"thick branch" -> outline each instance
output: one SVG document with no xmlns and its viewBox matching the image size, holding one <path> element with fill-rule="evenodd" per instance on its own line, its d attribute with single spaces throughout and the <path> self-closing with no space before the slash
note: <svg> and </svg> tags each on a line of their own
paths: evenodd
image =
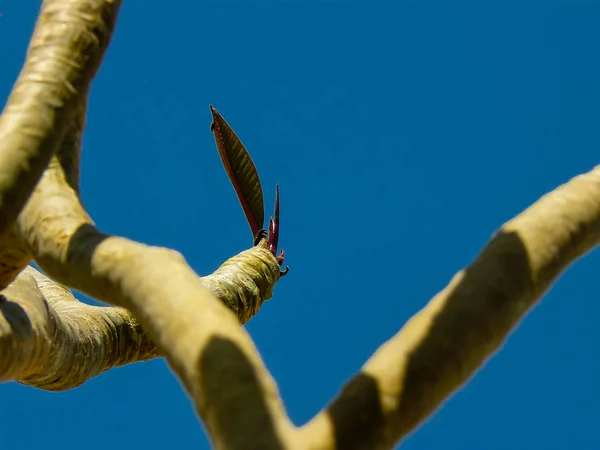
<svg viewBox="0 0 600 450">
<path fill-rule="evenodd" d="M 4 300 L 0 302 L 0 355 L 4 355 L 0 362 L 0 381 L 12 380 L 47 390 L 60 391 L 74 388 L 91 378 L 114 367 L 147 360 L 162 355 L 131 313 L 124 308 L 89 306 L 76 300 L 70 290 L 46 277 L 31 267 L 26 267 L 12 284 L 3 292 Z M 212 274 L 202 278 L 203 282 L 219 300 L 235 313 L 243 324 L 257 313 L 264 300 L 263 296 L 269 298 L 274 282 L 264 276 L 264 272 L 259 273 L 252 269 L 256 262 L 255 251 L 246 251 L 231 258 Z"/>
<path fill-rule="evenodd" d="M 73 119 L 79 102 L 85 96 L 92 78 L 95 74 L 110 40 L 121 2 L 117 0 L 45 0 L 28 51 L 26 62 L 0 118 L 0 222 L 0 235 L 6 233 L 15 221 L 55 151 L 62 142 L 69 124 Z"/>
<path fill-rule="evenodd" d="M 121 238 L 105 235 L 96 230 L 79 202 L 77 194 L 67 182 L 60 161 L 54 158 L 19 218 L 19 228 L 40 266 L 55 279 L 99 299 L 131 310 L 180 377 L 193 399 L 217 448 L 280 448 L 282 436 L 288 436 L 293 428 L 284 412 L 275 384 L 264 367 L 251 341 L 233 314 L 225 308 L 203 284 L 178 253 L 167 249 L 146 246 Z M 230 264 L 230 275 L 222 277 L 217 283 L 234 283 L 221 289 L 239 295 L 241 290 L 250 290 L 247 302 L 237 302 L 238 308 L 250 307 L 255 312 L 260 305 L 252 302 L 257 293 L 269 296 L 279 276 L 279 264 L 263 243 L 243 253 L 242 259 L 246 262 Z M 251 283 L 257 276 L 261 283 Z M 250 272 L 250 276 L 243 276 L 243 272 Z"/>
<path fill-rule="evenodd" d="M 70 389 L 111 368 L 159 356 L 158 350 L 128 310 L 116 307 L 94 307 L 77 301 L 67 288 L 49 279 L 31 267 L 26 267 L 12 284 L 2 292 L 3 297 L 0 301 L 0 360 L 0 381 L 14 380 L 43 389 L 55 391 Z"/>
<path fill-rule="evenodd" d="M 110 355 L 104 350 L 112 347 L 115 341 L 124 344 L 129 337 L 129 328 L 133 327 L 145 346 L 143 354 L 149 357 L 158 355 L 158 351 L 146 335 L 142 333 L 130 313 L 120 308 L 95 308 L 75 301 L 68 304 L 69 308 L 64 309 L 65 302 L 56 305 L 59 311 L 51 305 L 41 310 L 31 307 L 33 314 L 28 315 L 28 308 L 21 309 L 21 304 L 43 306 L 39 291 L 30 288 L 24 291 L 25 281 L 32 278 L 23 278 L 9 288 L 11 300 L 4 311 L 5 327 L 0 348 L 13 348 L 7 354 L 25 356 L 6 364 L 0 379 L 24 378 L 20 380 L 46 389 L 68 389 L 115 365 L 111 360 L 117 358 L 120 364 L 137 361 L 136 341 L 129 350 L 130 354 L 122 360 L 118 351 Z M 250 319 L 270 296 L 278 276 L 273 275 L 271 255 L 259 247 L 232 258 L 214 273 L 204 279 L 205 285 L 244 322 Z M 79 158 L 81 141 L 85 120 L 88 86 L 84 81 L 69 105 L 73 119 L 68 122 L 67 131 L 45 178 L 57 183 L 76 208 L 72 217 L 67 210 L 51 208 L 52 213 L 64 216 L 66 224 L 75 222 L 87 231 L 93 230 L 93 224 L 80 206 L 72 197 L 79 194 Z M 8 284 L 29 261 L 31 255 L 21 239 L 21 234 L 18 230 L 0 239 L 0 254 L 6 267 L 0 267 L 0 280 Z M 70 365 L 74 354 L 87 360 L 85 364 L 76 364 L 81 370 L 67 377 L 61 370 Z M 24 319 L 36 333 L 29 333 L 25 342 L 17 326 L 18 319 Z M 90 14 L 84 18 L 92 23 L 100 23 L 94 15 L 103 13 L 100 9 L 90 10 L 90 2 L 79 5 Z M 39 130 L 40 136 L 54 131 L 61 125 L 56 122 L 45 130 Z M 53 218 L 42 213 L 35 218 L 41 223 L 52 222 Z M 45 9 L 60 13 L 55 4 L 46 1 Z M 77 62 L 82 48 L 75 48 L 71 57 Z M 61 234 L 58 238 L 60 245 L 66 245 L 68 236 Z M 84 324 L 99 322 L 99 329 Z M 52 202 L 53 192 L 44 199 Z M 77 329 L 77 336 L 72 335 L 71 328 Z M 35 352 L 27 352 L 27 348 L 34 348 Z M 42 13 L 40 23 L 45 21 Z M 58 367 L 47 367 L 51 363 Z M 11 114 L 7 109 L 5 116 Z M 13 132 L 18 137 L 18 130 Z"/>
<path fill-rule="evenodd" d="M 510 332 L 569 264 L 595 246 L 600 239 L 600 165 L 589 173 L 575 178 L 544 197 L 517 217 L 504 225 L 470 266 L 456 275 L 447 287 L 431 300 L 427 306 L 412 318 L 397 335 L 381 347 L 365 365 L 360 373 L 349 382 L 335 401 L 304 428 L 303 435 L 315 448 L 362 449 L 390 448 L 419 424 L 459 387 L 499 348 Z"/>
<path fill-rule="evenodd" d="M 82 99 L 108 40 L 120 2 L 47 1 L 37 29 L 41 37 L 33 40 L 26 67 L 21 77 L 0 122 L 0 235 L 9 229 L 59 142 L 64 141 L 18 220 L 18 232 L 39 264 L 56 279 L 95 297 L 131 310 L 162 351 L 189 391 L 217 448 L 390 448 L 429 415 L 485 362 L 567 265 L 597 244 L 600 237 L 600 167 L 551 193 L 502 228 L 470 267 L 456 275 L 448 286 L 406 324 L 397 335 L 381 347 L 331 405 L 297 433 L 286 417 L 274 383 L 235 317 L 216 300 L 210 289 L 225 297 L 242 322 L 251 317 L 270 294 L 279 276 L 279 265 L 263 243 L 241 255 L 240 260 L 203 283 L 176 252 L 102 234 L 95 227 L 78 201 L 76 139 L 65 138 L 65 124 L 75 117 L 76 103 Z M 29 314 L 48 315 L 41 323 L 59 321 L 61 317 L 50 308 L 27 271 L 4 292 L 6 297 L 0 307 L 14 316 L 21 307 Z M 34 380 L 31 362 L 45 359 L 37 354 L 44 345 L 33 345 L 11 354 L 23 380 L 54 387 L 54 376 Z M 29 328 L 23 334 L 14 322 L 0 322 L 0 339 L 28 339 L 27 333 L 43 335 L 47 341 L 56 330 Z M 13 259 L 17 268 L 30 254 L 24 251 Z M 43 47 L 53 48 L 52 57 L 41 58 Z M 87 358 L 95 368 L 98 361 L 94 355 Z M 76 36 L 67 47 L 58 45 Z M 60 30 L 44 23 L 65 25 Z M 75 340 L 83 341 L 85 335 L 75 335 Z M 48 74 L 61 74 L 63 78 L 52 78 Z"/>
</svg>

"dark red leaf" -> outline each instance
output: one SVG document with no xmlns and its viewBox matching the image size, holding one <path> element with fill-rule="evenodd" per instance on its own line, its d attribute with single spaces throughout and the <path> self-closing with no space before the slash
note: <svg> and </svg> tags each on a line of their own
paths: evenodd
<svg viewBox="0 0 600 450">
<path fill-rule="evenodd" d="M 264 203 L 262 189 L 258 174 L 255 166 L 247 151 L 238 137 L 222 116 L 210 105 L 213 121 L 211 126 L 222 162 L 236 192 L 254 236 L 263 228 L 264 220 Z"/>
</svg>

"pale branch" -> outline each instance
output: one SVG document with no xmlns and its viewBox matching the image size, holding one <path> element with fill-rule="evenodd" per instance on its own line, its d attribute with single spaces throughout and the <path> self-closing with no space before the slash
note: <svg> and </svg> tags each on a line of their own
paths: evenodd
<svg viewBox="0 0 600 450">
<path fill-rule="evenodd" d="M 413 317 L 396 336 L 382 346 L 346 386 L 335 401 L 303 429 L 304 437 L 313 443 L 313 448 L 366 449 L 391 448 L 400 439 L 409 433 L 473 375 L 480 366 L 499 348 L 510 333 L 568 265 L 597 245 L 600 239 L 600 165 L 589 173 L 579 176 L 548 194 L 500 229 L 470 266 L 456 275 L 447 287 L 432 299 L 427 306 Z"/>
<path fill-rule="evenodd" d="M 57 151 L 68 184 L 79 194 L 79 159 L 87 105 L 87 92 L 80 98 L 75 111 L 74 121 L 69 122 L 62 146 Z M 30 261 L 32 257 L 16 226 L 12 225 L 6 233 L 0 234 L 0 289 L 8 286 Z M 69 152 L 63 155 L 61 150 L 63 147 L 70 148 Z"/>
<path fill-rule="evenodd" d="M 31 196 L 31 190 L 54 151 L 65 162 L 65 156 L 74 151 L 65 137 L 68 123 L 72 120 L 89 88 L 92 76 L 110 37 L 120 2 L 46 0 L 25 66 L 50 68 L 36 77 L 41 83 L 18 82 L 3 116 L 2 144 L 6 150 L 0 160 L 3 173 L 0 183 L 0 205 L 6 230 L 27 200 L 18 220 L 19 231 L 39 265 L 57 280 L 97 298 L 129 309 L 163 352 L 195 402 L 217 448 L 279 448 L 281 436 L 294 429 L 284 413 L 275 384 L 264 367 L 252 342 L 235 317 L 205 286 L 176 251 L 144 245 L 98 232 L 78 200 L 77 187 L 67 182 L 66 165 L 54 157 Z M 246 264 L 268 284 L 273 285 L 279 278 L 279 263 L 262 242 L 246 253 Z M 54 49 L 42 55 L 38 41 Z M 27 103 L 39 100 L 30 109 L 13 106 Z M 62 154 L 57 149 L 63 142 L 67 148 Z M 228 284 L 238 276 L 226 277 Z M 234 292 L 228 285 L 223 292 Z M 254 287 L 248 298 L 254 298 Z"/>
<path fill-rule="evenodd" d="M 89 379 L 111 368 L 163 356 L 129 311 L 119 307 L 102 307 L 92 306 L 79 302 L 65 286 L 55 282 L 31 267 L 25 267 L 12 284 L 0 293 L 3 297 L 0 304 L 0 381 L 16 381 L 45 390 L 60 391 L 75 388 Z M 246 272 L 231 268 L 239 264 L 248 265 L 248 252 L 246 251 L 229 259 L 212 274 L 202 278 L 202 282 L 217 298 L 237 315 L 240 322 L 244 323 L 257 313 L 264 300 L 269 298 L 273 285 L 267 286 L 265 278 L 250 267 Z"/>
<path fill-rule="evenodd" d="M 117 0 L 44 0 L 28 51 L 26 61 L 0 118 L 0 225 L 0 235 L 6 233 L 14 223 L 55 151 L 61 143 L 68 127 L 74 117 L 78 104 L 85 95 L 101 61 L 112 35 L 121 1 Z"/>
<path fill-rule="evenodd" d="M 600 166 L 550 193 L 520 215 L 503 226 L 469 268 L 461 272 L 368 361 L 331 404 L 298 432 L 287 418 L 276 387 L 252 343 L 235 318 L 207 288 L 212 282 L 201 282 L 179 253 L 103 234 L 96 229 L 80 203 L 73 169 L 76 174 L 78 138 L 65 138 L 64 122 L 55 121 L 37 129 L 36 140 L 29 137 L 28 164 L 35 162 L 38 154 L 46 155 L 46 145 L 64 141 L 18 218 L 18 235 L 27 245 L 27 250 L 52 277 L 97 298 L 130 310 L 162 351 L 192 397 L 216 448 L 287 449 L 388 449 L 418 425 L 470 377 L 497 350 L 515 326 L 569 264 L 596 245 L 600 237 Z M 237 257 L 241 259 L 224 268 L 212 290 L 223 295 L 242 321 L 256 312 L 279 278 L 279 265 L 263 242 Z M 0 149 L 0 166 L 5 173 L 0 178 L 0 211 L 8 210 L 6 224 L 0 223 L 0 232 L 6 231 L 32 189 L 15 200 L 13 192 L 36 183 L 11 155 L 23 152 L 22 126 L 11 136 L 11 128 L 0 123 L 0 137 L 6 150 Z M 27 291 L 25 297 L 38 298 L 26 314 L 40 314 L 45 301 L 38 285 L 32 285 L 24 272 L 5 292 L 5 307 L 20 307 L 18 290 Z M 74 86 L 73 98 L 85 98 L 91 77 Z M 77 20 L 101 23 L 99 9 Z M 41 97 L 39 84 L 27 88 L 16 85 L 23 97 L 27 90 Z M 26 347 L 23 352 L 13 352 L 10 357 L 23 358 L 39 349 Z M 73 48 L 73 55 L 62 56 L 80 62 L 83 48 Z M 49 157 L 33 169 L 41 173 Z M 23 375 L 30 366 L 24 364 Z"/>
<path fill-rule="evenodd" d="M 16 300 L 11 300 L 4 312 L 3 320 L 13 325 L 21 320 L 36 330 L 46 330 L 46 334 L 40 332 L 28 335 L 28 339 L 15 340 L 16 336 L 21 336 L 15 328 L 5 329 L 0 344 L 0 355 L 10 355 L 12 361 L 18 360 L 15 366 L 10 364 L 0 373 L 1 380 L 16 379 L 43 389 L 60 390 L 72 388 L 103 371 L 113 367 L 112 359 L 119 359 L 119 365 L 139 360 L 135 343 L 124 348 L 131 347 L 125 359 L 121 359 L 119 354 L 102 353 L 95 345 L 107 350 L 115 342 L 123 343 L 131 337 L 129 331 L 132 327 L 137 334 L 133 337 L 144 342 L 146 355 L 160 356 L 159 352 L 147 335 L 141 333 L 138 323 L 127 310 L 119 308 L 98 308 L 75 302 L 71 303 L 69 309 L 58 308 L 68 313 L 64 318 L 49 304 L 49 314 L 28 315 L 26 310 L 14 307 Z M 271 260 L 264 264 L 260 258 L 251 257 L 261 250 L 253 250 L 239 254 L 225 262 L 215 273 L 203 278 L 204 284 L 244 323 L 257 313 L 263 302 L 271 297 L 276 280 L 268 266 Z M 47 173 L 55 174 L 69 186 L 74 194 L 79 195 L 79 159 L 87 105 L 87 91 L 80 97 L 75 109 L 74 119 L 70 122 L 62 144 L 56 151 L 57 157 L 51 161 L 52 169 Z M 0 237 L 0 257 L 3 263 L 0 267 L 0 281 L 5 280 L 7 285 L 31 259 L 30 252 L 19 231 L 14 229 L 7 235 Z M 73 354 L 83 358 L 93 355 L 93 361 L 78 366 L 80 370 L 67 376 L 60 370 L 70 366 Z M 36 361 L 14 358 L 15 354 L 24 355 L 31 346 L 41 346 L 41 351 L 35 352 Z M 24 299 L 22 289 L 18 298 L 27 304 L 39 302 L 39 291 L 29 289 L 29 293 L 34 295 L 32 299 Z M 81 324 L 98 322 L 110 325 L 113 333 L 106 332 L 105 327 L 90 327 Z M 49 325 L 56 327 L 52 340 L 47 339 Z M 24 286 L 21 280 L 10 287 L 14 299 L 15 286 Z M 76 327 L 78 331 L 77 340 L 71 336 L 71 327 Z M 48 367 L 49 362 L 58 367 Z M 55 355 L 47 357 L 51 350 Z M 62 355 L 70 356 L 63 360 Z"/>
<path fill-rule="evenodd" d="M 42 389 L 53 391 L 61 391 L 73 388 L 111 368 L 160 356 L 156 347 L 129 311 L 118 307 L 99 307 L 87 305 L 76 300 L 69 289 L 49 279 L 31 267 L 26 267 L 11 285 L 1 292 L 0 311 L 0 381 L 12 380 Z"/>
<path fill-rule="evenodd" d="M 266 370 L 250 338 L 240 326 L 238 319 L 219 301 L 188 266 L 180 254 L 171 250 L 143 245 L 123 238 L 108 236 L 97 231 L 79 201 L 77 193 L 67 182 L 61 161 L 54 157 L 18 219 L 19 229 L 39 265 L 56 280 L 96 298 L 129 309 L 144 327 L 180 378 L 193 399 L 217 448 L 280 448 L 282 436 L 290 437 L 293 427 L 286 416 L 274 382 Z M 280 266 L 263 242 L 237 256 L 235 261 L 218 270 L 218 280 L 206 281 L 207 285 L 230 297 L 227 303 L 235 305 L 240 319 L 250 317 L 270 295 L 279 277 Z"/>
<path fill-rule="evenodd" d="M 67 122 L 65 134 L 62 145 L 58 149 L 57 154 L 63 146 L 72 149 L 61 161 L 69 184 L 79 193 L 79 159 L 82 136 L 84 128 L 88 94 L 89 90 L 85 90 L 70 107 L 74 112 L 73 120 Z M 4 233 L 0 233 L 0 289 L 9 285 L 19 273 L 31 260 L 31 255 L 26 245 L 15 226 L 13 225 Z M 45 27 L 55 27 L 56 23 L 40 20 L 34 37 L 44 33 Z M 9 102 L 6 111 L 0 118 L 0 124 L 10 116 Z M 27 74 L 27 64 L 21 73 Z M 49 23 L 50 25 L 41 25 L 41 23 Z M 70 40 L 64 43 L 69 44 Z M 54 77 L 59 76 L 55 73 Z"/>
</svg>

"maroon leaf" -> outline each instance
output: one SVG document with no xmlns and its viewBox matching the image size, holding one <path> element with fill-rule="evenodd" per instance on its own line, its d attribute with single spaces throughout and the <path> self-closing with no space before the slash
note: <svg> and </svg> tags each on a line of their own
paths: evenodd
<svg viewBox="0 0 600 450">
<path fill-rule="evenodd" d="M 233 130 L 221 115 L 210 105 L 213 120 L 211 127 L 223 165 L 236 192 L 254 236 L 263 228 L 264 218 L 264 203 L 262 189 L 256 168 L 250 156 L 240 140 Z"/>
</svg>

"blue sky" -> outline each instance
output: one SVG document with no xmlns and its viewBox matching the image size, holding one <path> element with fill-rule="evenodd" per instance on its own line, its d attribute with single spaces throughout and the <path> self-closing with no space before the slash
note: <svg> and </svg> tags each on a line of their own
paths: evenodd
<svg viewBox="0 0 600 450">
<path fill-rule="evenodd" d="M 301 425 L 323 407 L 370 355 L 474 257 L 497 228 L 548 191 L 599 163 L 600 131 L 600 5 L 598 1 L 492 2 L 470 1 L 327 2 L 275 1 L 246 2 L 129 0 L 124 2 L 115 37 L 93 86 L 82 163 L 82 192 L 86 207 L 102 231 L 180 250 L 198 273 L 208 274 L 227 258 L 252 245 L 252 235 L 220 162 L 210 130 L 209 103 L 215 106 L 238 133 L 258 167 L 270 212 L 276 183 L 280 183 L 282 230 L 280 240 L 292 272 L 278 284 L 273 297 L 247 327 L 278 384 L 292 420 Z M 599 449 L 597 418 L 600 414 L 599 303 L 597 278 L 600 256 L 592 253 L 570 268 L 495 357 L 404 444 L 404 449 Z M 0 386 L 3 402 L 0 414 L 3 448 L 106 449 L 182 447 L 209 448 L 189 400 L 162 359 L 110 371 L 71 391 L 55 395 L 11 383 Z M 5 100 L 20 69 L 39 5 L 39 1 L 0 2 L 0 96 Z"/>
</svg>

